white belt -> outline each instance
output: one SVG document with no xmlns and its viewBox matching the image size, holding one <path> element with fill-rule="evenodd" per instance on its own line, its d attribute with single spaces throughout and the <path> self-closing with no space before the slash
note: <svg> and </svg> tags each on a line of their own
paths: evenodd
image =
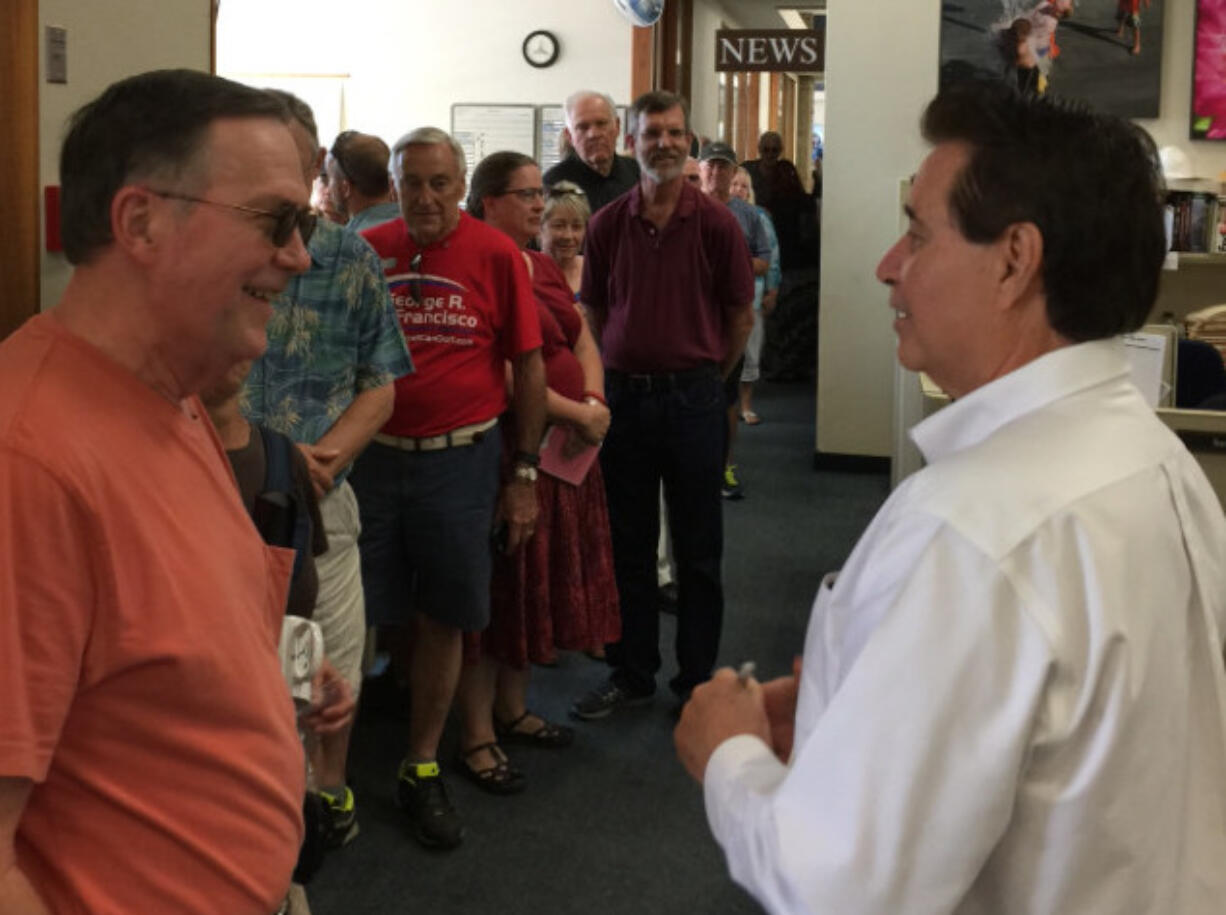
<svg viewBox="0 0 1226 915">
<path fill-rule="evenodd" d="M 463 426 L 439 435 L 421 438 L 405 437 L 376 433 L 373 437 L 374 441 L 386 446 L 408 451 L 435 451 L 455 447 L 469 446 L 482 440 L 486 432 L 497 425 L 497 417 L 484 422 Z"/>
</svg>

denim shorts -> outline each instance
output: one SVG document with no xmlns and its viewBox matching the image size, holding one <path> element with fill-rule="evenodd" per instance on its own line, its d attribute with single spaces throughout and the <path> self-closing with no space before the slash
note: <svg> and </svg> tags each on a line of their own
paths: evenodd
<svg viewBox="0 0 1226 915">
<path fill-rule="evenodd" d="M 373 441 L 355 464 L 349 480 L 358 498 L 362 528 L 359 545 L 368 621 L 371 625 L 407 625 L 413 612 L 420 612 L 443 624 L 467 631 L 478 631 L 488 626 L 492 561 L 491 528 L 498 493 L 502 432 L 496 425 L 473 445 L 413 453 Z"/>
</svg>

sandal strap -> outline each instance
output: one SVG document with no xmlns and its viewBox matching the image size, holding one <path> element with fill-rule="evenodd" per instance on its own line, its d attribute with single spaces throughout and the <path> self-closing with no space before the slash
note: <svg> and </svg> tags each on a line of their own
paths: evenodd
<svg viewBox="0 0 1226 915">
<path fill-rule="evenodd" d="M 496 741 L 492 741 L 477 745 L 467 750 L 462 750 L 460 755 L 463 759 L 467 759 L 483 750 L 489 750 L 492 756 L 497 760 L 506 760 L 505 755 Z"/>
<path fill-rule="evenodd" d="M 526 709 L 520 716 L 509 722 L 498 722 L 498 728 L 505 732 L 511 732 L 515 730 L 517 726 L 533 715 L 533 713 L 530 709 Z"/>
</svg>

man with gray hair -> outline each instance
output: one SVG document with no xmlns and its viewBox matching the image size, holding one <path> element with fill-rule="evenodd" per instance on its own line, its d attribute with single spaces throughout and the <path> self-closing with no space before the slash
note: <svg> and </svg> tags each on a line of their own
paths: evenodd
<svg viewBox="0 0 1226 915">
<path fill-rule="evenodd" d="M 592 214 L 636 185 L 639 178 L 639 167 L 634 158 L 617 155 L 616 148 L 621 125 L 613 101 L 608 95 L 590 90 L 580 90 L 570 95 L 565 102 L 566 132 L 573 150 L 566 159 L 546 171 L 543 177 L 546 185 L 551 186 L 562 180 L 572 181 L 580 186 L 586 195 Z"/>
<path fill-rule="evenodd" d="M 337 213 L 348 217 L 345 227 L 355 233 L 399 217 L 399 206 L 393 198 L 389 172 L 390 150 L 380 137 L 348 129 L 337 135 L 323 163 L 328 198 Z"/>
<path fill-rule="evenodd" d="M 545 381 L 538 314 L 524 257 L 509 237 L 458 209 L 466 189 L 465 152 L 450 135 L 436 128 L 419 128 L 398 140 L 391 157 L 402 217 L 363 233 L 383 261 L 401 329 L 413 355 L 416 372 L 396 381 L 394 412 L 356 466 L 352 478 L 361 507 L 363 576 L 372 623 L 414 628 L 409 674 L 411 698 L 408 750 L 398 772 L 398 797 L 421 844 L 450 849 L 461 842 L 464 830 L 440 776 L 436 752 L 461 672 L 462 632 L 483 630 L 489 621 L 492 529 L 502 550 L 512 552 L 531 535 L 537 515 L 535 479 L 545 415 Z M 502 476 L 503 446 L 497 418 L 508 409 L 506 366 L 509 362 L 513 381 L 514 455 Z"/>
</svg>

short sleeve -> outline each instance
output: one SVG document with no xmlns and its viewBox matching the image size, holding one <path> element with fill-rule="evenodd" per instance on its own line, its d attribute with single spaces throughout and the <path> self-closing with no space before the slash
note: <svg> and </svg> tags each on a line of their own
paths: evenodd
<svg viewBox="0 0 1226 915">
<path fill-rule="evenodd" d="M 753 228 L 749 242 L 750 248 L 754 257 L 769 262 L 771 251 L 770 238 L 767 233 L 762 215 L 757 209 L 753 208 L 754 217 Z"/>
<path fill-rule="evenodd" d="M 718 230 L 713 234 L 714 256 L 710 258 L 716 269 L 716 278 L 711 288 L 723 291 L 723 306 L 726 311 L 738 311 L 745 307 L 750 307 L 754 298 L 754 278 L 749 250 L 739 224 L 731 211 L 724 208 L 718 223 Z"/>
<path fill-rule="evenodd" d="M 353 272 L 350 282 L 349 313 L 355 317 L 359 325 L 358 360 L 355 370 L 355 385 L 358 392 L 385 386 L 414 370 L 392 302 L 388 285 L 378 256 L 367 241 L 354 233 L 349 233 L 345 243 L 352 246 L 353 256 L 351 261 Z"/>
<path fill-rule="evenodd" d="M 585 240 L 580 292 L 580 300 L 589 310 L 600 318 L 601 324 L 608 311 L 607 286 L 610 268 L 609 257 L 605 234 L 602 230 L 609 217 L 610 209 L 595 215 L 589 224 L 589 231 Z"/>
<path fill-rule="evenodd" d="M 502 340 L 504 357 L 510 359 L 542 346 L 539 315 L 532 283 L 524 257 L 518 250 L 511 250 L 505 254 L 498 252 L 498 268 L 502 273 L 502 281 L 499 285 L 505 305 Z"/>
<path fill-rule="evenodd" d="M 86 511 L 53 475 L 31 459 L 0 446 L 0 568 L 0 696 L 4 696 L 0 724 L 0 775 L 29 778 L 38 783 L 45 779 L 80 680 L 96 603 L 93 569 L 88 544 L 91 527 Z"/>
</svg>

